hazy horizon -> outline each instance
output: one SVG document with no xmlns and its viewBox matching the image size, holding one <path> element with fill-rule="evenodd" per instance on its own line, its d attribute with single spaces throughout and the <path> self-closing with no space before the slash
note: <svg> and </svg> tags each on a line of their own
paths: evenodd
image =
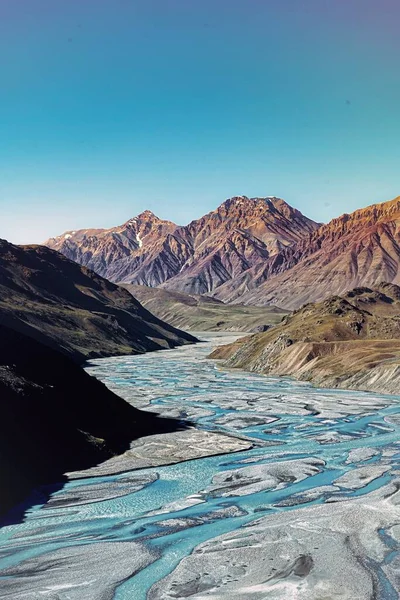
<svg viewBox="0 0 400 600">
<path fill-rule="evenodd" d="M 89 0 L 85 3 L 44 0 L 22 0 L 18 3 L 4 2 L 0 7 L 0 47 L 3 58 L 0 103 L 0 204 L 2 211 L 1 237 L 15 243 L 37 243 L 71 229 L 116 226 L 148 208 L 161 217 L 183 225 L 216 208 L 225 199 L 234 195 L 279 196 L 313 220 L 326 222 L 340 214 L 399 196 L 400 82 L 397 63 L 400 47 L 397 25 L 400 17 L 400 5 L 393 1 L 352 0 L 334 3 L 317 0 L 249 0 L 186 2 Z"/>
</svg>

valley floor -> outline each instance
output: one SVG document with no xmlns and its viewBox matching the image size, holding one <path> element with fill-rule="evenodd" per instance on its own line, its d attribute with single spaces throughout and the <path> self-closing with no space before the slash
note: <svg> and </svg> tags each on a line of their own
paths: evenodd
<svg viewBox="0 0 400 600">
<path fill-rule="evenodd" d="M 0 597 L 15 600 L 49 598 L 53 600 L 170 600 L 179 598 L 241 600 L 334 598 L 357 600 L 398 598 L 400 565 L 400 398 L 378 394 L 320 389 L 303 382 L 225 369 L 207 358 L 212 348 L 228 339 L 214 334 L 207 343 L 139 356 L 95 360 L 87 369 L 137 407 L 196 422 L 196 429 L 166 435 L 164 439 L 148 438 L 134 444 L 119 464 L 104 464 L 98 471 L 70 474 L 74 478 L 46 502 L 31 509 L 23 523 L 0 529 Z M 193 459 L 206 441 L 206 451 L 239 452 Z M 139 470 L 132 470 L 132 460 L 142 460 Z"/>
</svg>

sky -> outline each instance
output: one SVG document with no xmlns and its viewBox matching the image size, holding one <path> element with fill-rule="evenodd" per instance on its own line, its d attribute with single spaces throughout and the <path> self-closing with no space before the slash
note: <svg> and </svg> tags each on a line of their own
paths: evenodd
<svg viewBox="0 0 400 600">
<path fill-rule="evenodd" d="M 69 229 L 116 226 L 146 209 L 182 225 L 203 215 L 232 195 L 279 196 L 314 220 L 326 221 L 345 212 L 400 195 L 400 35 L 400 2 L 394 0 L 137 0 L 0 0 L 0 237 L 15 243 L 38 243 Z"/>
</svg>

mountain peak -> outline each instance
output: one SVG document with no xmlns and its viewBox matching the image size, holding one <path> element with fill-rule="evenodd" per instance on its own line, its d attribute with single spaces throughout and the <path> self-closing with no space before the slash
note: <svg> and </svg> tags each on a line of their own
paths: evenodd
<svg viewBox="0 0 400 600">
<path fill-rule="evenodd" d="M 274 196 L 258 197 L 253 197 L 251 198 L 245 195 L 239 196 L 234 196 L 225 200 L 220 206 L 250 206 L 248 207 L 254 206 L 263 205 L 270 203 L 274 204 L 275 201 L 285 202 L 282 200 Z"/>
<path fill-rule="evenodd" d="M 293 207 L 281 198 L 275 196 L 257 197 L 250 198 L 246 196 L 234 196 L 224 201 L 212 214 L 218 214 L 222 219 L 231 218 L 238 219 L 239 221 L 251 219 L 252 220 L 256 219 L 279 220 L 285 219 L 292 222 L 296 221 L 310 231 L 320 225 L 304 216 L 299 210 Z"/>
<path fill-rule="evenodd" d="M 135 283 L 156 286 L 172 280 L 177 289 L 193 292 L 207 293 L 256 264 L 263 264 L 268 257 L 278 253 L 283 247 L 290 246 L 311 233 L 318 226 L 280 199 L 273 196 L 262 198 L 249 198 L 245 196 L 236 196 L 225 201 L 220 207 L 186 226 L 179 227 L 171 222 L 160 219 L 150 210 L 146 210 L 118 227 L 102 231 L 99 235 L 89 236 L 85 233 L 77 235 L 72 232 L 61 238 L 49 241 L 48 245 L 113 281 Z"/>
<path fill-rule="evenodd" d="M 152 225 L 155 224 L 158 226 L 167 226 L 170 228 L 175 228 L 178 226 L 169 220 L 161 219 L 150 210 L 146 209 L 136 216 L 128 220 L 125 224 L 136 225 L 142 225 L 148 224 Z"/>
<path fill-rule="evenodd" d="M 238 196 L 234 196 L 227 199 L 221 204 L 217 210 L 223 209 L 228 210 L 236 208 L 241 209 L 262 211 L 260 210 L 282 209 L 289 210 L 293 212 L 299 212 L 281 198 L 274 196 L 256 197 Z"/>
<path fill-rule="evenodd" d="M 146 209 L 129 221 L 143 220 L 147 220 L 160 221 L 159 217 L 158 217 L 150 210 Z"/>
</svg>

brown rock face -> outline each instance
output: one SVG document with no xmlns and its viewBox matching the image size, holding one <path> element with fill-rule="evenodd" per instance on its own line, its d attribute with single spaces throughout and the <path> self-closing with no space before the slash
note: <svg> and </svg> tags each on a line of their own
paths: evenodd
<svg viewBox="0 0 400 600">
<path fill-rule="evenodd" d="M 177 227 L 174 223 L 161 220 L 150 211 L 145 211 L 135 218 L 131 219 L 121 226 L 110 229 L 91 229 L 66 232 L 62 235 L 48 240 L 45 245 L 60 252 L 72 260 L 95 271 L 96 273 L 113 281 L 123 280 L 130 271 L 134 272 L 138 282 L 145 284 L 147 278 L 156 285 L 164 280 L 163 273 L 168 276 L 174 271 L 173 265 L 163 265 L 156 261 L 157 257 L 163 250 L 163 246 L 173 242 L 169 241 L 170 235 Z M 157 263 L 152 266 L 153 258 Z"/>
<path fill-rule="evenodd" d="M 61 252 L 69 258 L 92 269 L 112 281 L 122 283 L 132 283 L 154 287 L 162 285 L 169 289 L 199 294 L 210 293 L 226 282 L 232 282 L 255 266 L 261 266 L 272 257 L 310 235 L 319 226 L 279 198 L 248 198 L 244 196 L 228 199 L 218 209 L 183 227 L 159 219 L 148 210 L 121 226 L 108 230 L 89 230 L 71 231 L 47 241 L 46 245 Z"/>
<path fill-rule="evenodd" d="M 342 296 L 333 296 L 319 303 L 309 303 L 283 318 L 282 322 L 265 332 L 238 340 L 233 344 L 216 349 L 210 357 L 225 360 L 227 366 L 273 375 L 290 375 L 302 380 L 310 381 L 319 386 L 362 389 L 386 393 L 398 393 L 400 381 L 400 288 L 392 284 L 381 284 L 377 289 L 357 288 Z"/>
<path fill-rule="evenodd" d="M 180 229 L 179 234 L 186 239 L 193 250 L 193 254 L 176 276 L 165 283 L 164 287 L 182 292 L 203 294 L 212 292 L 227 281 L 234 282 L 240 275 L 256 265 L 261 265 L 281 250 L 292 245 L 302 239 L 316 228 L 317 224 L 307 218 L 279 198 L 260 198 L 234 197 L 226 201 L 216 210 Z"/>
<path fill-rule="evenodd" d="M 234 286 L 229 282 L 216 291 L 216 297 L 228 301 L 260 305 L 274 303 L 286 308 L 296 308 L 307 302 L 321 301 L 333 294 L 342 294 L 353 288 L 362 286 L 375 287 L 382 282 L 400 283 L 399 269 L 400 261 L 400 197 L 391 201 L 358 210 L 351 214 L 345 214 L 320 227 L 299 242 L 271 257 L 262 265 L 257 265 L 243 274 L 235 282 Z"/>
<path fill-rule="evenodd" d="M 278 198 L 259 198 L 235 197 L 226 201 L 217 209 L 184 227 L 179 227 L 167 221 L 162 221 L 147 211 L 118 229 L 70 232 L 48 241 L 47 245 L 60 251 L 70 258 L 93 269 L 112 281 L 162 287 L 191 294 L 207 294 L 225 302 L 264 306 L 272 303 L 287 309 L 296 308 L 307 302 L 321 301 L 333 294 L 342 294 L 353 288 L 362 286 L 375 287 L 382 282 L 400 283 L 400 198 L 343 215 L 327 224 L 319 226 Z"/>
</svg>

